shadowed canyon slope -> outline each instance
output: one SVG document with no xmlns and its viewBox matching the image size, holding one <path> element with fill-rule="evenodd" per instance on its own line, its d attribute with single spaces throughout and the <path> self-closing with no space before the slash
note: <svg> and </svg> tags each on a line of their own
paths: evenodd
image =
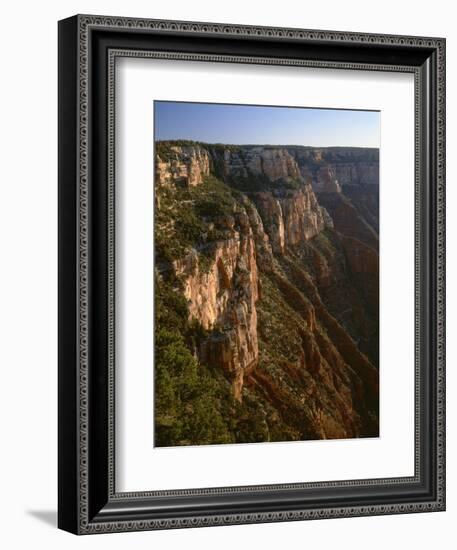
<svg viewBox="0 0 457 550">
<path fill-rule="evenodd" d="M 156 269 L 155 442 L 157 446 L 360 437 L 378 436 L 378 297 L 379 165 L 378 150 L 355 148 L 316 148 L 293 146 L 236 146 L 178 141 L 155 143 L 155 245 Z"/>
</svg>

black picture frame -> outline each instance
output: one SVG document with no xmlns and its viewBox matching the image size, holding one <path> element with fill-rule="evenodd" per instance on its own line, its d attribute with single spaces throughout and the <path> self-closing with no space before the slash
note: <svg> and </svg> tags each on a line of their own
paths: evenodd
<svg viewBox="0 0 457 550">
<path fill-rule="evenodd" d="M 61 529 L 82 534 L 386 514 L 445 510 L 445 365 L 444 316 L 445 86 L 445 39 L 433 38 L 247 26 L 79 15 L 59 21 L 59 444 L 58 524 Z M 110 152 L 113 138 L 112 99 L 113 60 L 117 51 L 134 56 L 141 52 L 163 58 L 214 60 L 250 63 L 290 64 L 351 69 L 405 71 L 415 74 L 416 246 L 416 469 L 414 477 L 228 488 L 214 490 L 204 489 L 155 493 L 115 493 L 113 478 L 113 423 L 112 324 L 114 275 L 111 262 L 113 252 L 112 225 L 113 201 Z"/>
</svg>

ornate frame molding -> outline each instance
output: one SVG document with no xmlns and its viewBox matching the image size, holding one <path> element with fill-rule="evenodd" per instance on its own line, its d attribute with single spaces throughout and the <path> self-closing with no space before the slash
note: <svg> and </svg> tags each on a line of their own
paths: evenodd
<svg viewBox="0 0 457 550">
<path fill-rule="evenodd" d="M 76 443 L 77 457 L 72 473 L 77 483 L 77 495 L 72 495 L 71 504 L 65 490 L 61 493 L 59 526 L 80 534 L 296 520 L 444 510 L 445 504 L 445 452 L 444 289 L 445 113 L 445 41 L 440 38 L 397 36 L 186 22 L 90 16 L 82 15 L 61 22 L 62 33 L 72 34 L 71 42 L 77 57 L 75 61 L 77 119 L 74 123 L 76 148 L 73 152 L 77 164 L 74 202 L 77 210 L 77 264 L 72 276 L 76 278 L 77 298 L 75 305 L 78 340 L 75 368 Z M 185 517 L 120 519 L 113 511 L 106 515 L 94 516 L 90 501 L 90 426 L 91 422 L 90 395 L 91 364 L 90 335 L 91 304 L 90 271 L 92 216 L 90 208 L 91 148 L 91 61 L 92 33 L 97 30 L 130 33 L 206 37 L 222 37 L 235 40 L 241 37 L 264 41 L 273 40 L 294 43 L 330 43 L 363 47 L 367 45 L 432 51 L 435 70 L 436 111 L 434 121 L 436 128 L 436 173 L 432 175 L 436 186 L 435 218 L 431 222 L 436 228 L 436 259 L 435 264 L 436 300 L 436 387 L 432 399 L 436 405 L 436 418 L 433 426 L 436 436 L 436 497 L 414 502 L 307 508 L 253 513 L 207 514 Z M 107 107 L 108 191 L 107 214 L 108 375 L 107 382 L 108 402 L 108 501 L 122 505 L 154 497 L 239 494 L 290 489 L 308 489 L 398 485 L 407 482 L 418 482 L 422 468 L 419 452 L 422 431 L 419 392 L 421 381 L 419 360 L 422 307 L 420 290 L 421 236 L 423 225 L 420 187 L 423 177 L 421 153 L 422 105 L 430 91 L 421 88 L 421 67 L 417 65 L 315 60 L 224 54 L 194 53 L 146 50 L 113 47 L 108 50 Z M 114 101 L 115 59 L 119 56 L 146 57 L 168 59 L 268 64 L 381 71 L 412 72 L 415 77 L 416 153 L 416 441 L 416 475 L 412 478 L 401 478 L 251 487 L 131 493 L 116 493 L 114 487 L 114 171 Z M 68 472 L 61 464 L 61 486 Z M 60 411 L 66 418 L 69 414 L 62 403 Z M 60 376 L 65 378 L 64 365 L 61 361 Z M 61 185 L 65 185 L 65 177 L 61 176 Z M 61 51 L 66 50 L 62 38 Z M 61 202 L 61 210 L 69 205 Z"/>
</svg>

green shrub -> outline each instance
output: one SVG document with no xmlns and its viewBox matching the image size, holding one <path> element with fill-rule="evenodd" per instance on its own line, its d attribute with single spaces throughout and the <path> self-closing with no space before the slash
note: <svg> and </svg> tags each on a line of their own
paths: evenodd
<svg viewBox="0 0 457 550">
<path fill-rule="evenodd" d="M 194 356 L 186 343 L 186 339 L 194 346 L 199 338 L 205 337 L 205 331 L 194 322 L 189 324 L 187 320 L 187 308 L 183 296 L 157 277 L 155 288 L 155 405 L 155 446 L 165 446 L 226 443 L 232 442 L 233 438 L 228 428 L 227 422 L 222 413 L 223 407 L 221 402 L 231 400 L 229 383 L 220 375 L 216 376 L 206 367 L 200 364 Z"/>
</svg>

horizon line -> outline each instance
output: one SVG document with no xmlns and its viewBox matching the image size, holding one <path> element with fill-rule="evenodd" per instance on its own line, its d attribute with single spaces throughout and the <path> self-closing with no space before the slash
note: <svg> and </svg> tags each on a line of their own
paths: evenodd
<svg viewBox="0 0 457 550">
<path fill-rule="evenodd" d="M 210 142 L 199 140 L 183 138 L 161 139 L 154 139 L 154 143 L 163 142 L 185 141 L 207 145 L 220 145 L 235 146 L 256 147 L 260 146 L 281 147 L 303 147 L 312 149 L 327 148 L 332 148 L 373 149 L 379 151 L 380 147 L 356 145 L 315 145 L 293 144 L 286 144 L 282 143 L 278 144 L 266 143 L 244 143 L 214 142 Z"/>
</svg>

